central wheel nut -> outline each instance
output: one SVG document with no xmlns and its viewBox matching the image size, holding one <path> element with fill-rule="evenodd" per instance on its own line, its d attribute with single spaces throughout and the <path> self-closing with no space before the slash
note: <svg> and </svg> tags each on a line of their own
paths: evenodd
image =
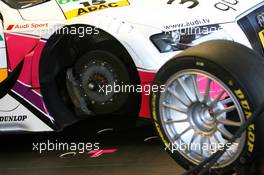
<svg viewBox="0 0 264 175">
<path fill-rule="evenodd" d="M 205 123 L 210 124 L 214 123 L 215 122 L 215 118 L 213 117 L 211 113 L 212 113 L 210 109 L 205 109 L 203 114 L 201 116 L 202 119 Z"/>
<path fill-rule="evenodd" d="M 204 133 L 205 134 L 209 134 L 213 132 L 216 127 L 216 120 L 212 115 L 210 109 L 206 106 L 208 105 L 200 104 L 196 104 L 190 109 L 189 113 L 192 124 L 194 128 L 195 129 L 199 131 Z"/>
<path fill-rule="evenodd" d="M 88 84 L 88 89 L 93 90 L 95 90 L 95 84 L 91 82 Z"/>
</svg>

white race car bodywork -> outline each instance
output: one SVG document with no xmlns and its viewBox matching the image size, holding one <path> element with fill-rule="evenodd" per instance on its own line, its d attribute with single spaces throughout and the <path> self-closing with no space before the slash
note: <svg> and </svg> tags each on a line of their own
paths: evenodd
<svg viewBox="0 0 264 175">
<path fill-rule="evenodd" d="M 0 0 L 0 12 L 4 18 L 3 29 L 6 36 L 6 42 L 8 46 L 9 34 L 20 36 L 27 36 L 33 38 L 39 38 L 39 42 L 46 43 L 55 31 L 63 26 L 81 24 L 92 26 L 105 31 L 118 40 L 128 51 L 139 71 L 151 72 L 156 73 L 160 67 L 180 51 L 161 53 L 151 41 L 149 37 L 163 32 L 172 31 L 184 28 L 213 25 L 219 23 L 226 38 L 242 44 L 251 48 L 252 47 L 247 37 L 237 23 L 238 20 L 248 13 L 256 9 L 264 4 L 262 0 L 253 0 L 249 1 L 243 0 L 195 0 L 185 1 L 175 0 L 169 5 L 166 0 L 107 0 L 104 6 L 96 5 L 92 5 L 92 1 L 88 0 L 77 0 L 59 1 L 51 0 L 31 7 L 27 7 L 17 10 L 12 8 L 4 2 Z M 19 122 L 15 121 L 0 123 L 0 131 L 51 131 L 53 129 L 40 120 L 16 99 L 7 95 L 0 100 L 0 116 L 27 116 L 27 120 Z M 0 41 L 0 68 L 7 68 L 7 64 L 5 43 Z M 44 105 L 42 110 L 34 104 L 28 100 L 34 108 L 36 108 L 53 123 L 55 118 L 50 116 Z M 201 42 L 213 39 L 224 39 L 216 33 L 215 35 L 200 41 Z M 19 80 L 21 84 L 32 87 L 31 80 L 27 82 Z M 32 90 L 34 93 L 41 97 L 41 92 Z M 84 3 L 89 3 L 91 6 L 85 8 Z M 3 32 L 0 26 L 0 35 Z M 19 94 L 22 99 L 24 95 Z M 17 91 L 13 90 L 14 94 Z M 77 13 L 81 11 L 80 15 Z"/>
<path fill-rule="evenodd" d="M 85 0 L 75 1 L 64 4 L 59 7 L 55 1 L 51 1 L 29 8 L 19 10 L 19 12 L 11 10 L 11 14 L 15 18 L 5 22 L 5 27 L 14 23 L 25 24 L 31 24 L 34 22 L 38 24 L 47 24 L 46 29 L 65 25 L 80 24 L 85 24 L 95 26 L 106 31 L 123 43 L 133 57 L 137 67 L 149 70 L 157 71 L 162 65 L 176 53 L 160 54 L 154 45 L 149 41 L 150 36 L 165 31 L 169 31 L 176 30 L 183 27 L 174 27 L 180 24 L 192 23 L 198 20 L 206 20 L 206 22 L 202 24 L 196 24 L 189 26 L 192 27 L 214 24 L 220 24 L 231 37 L 235 41 L 251 47 L 248 41 L 242 31 L 236 23 L 239 17 L 240 17 L 250 9 L 255 10 L 251 7 L 256 7 L 263 1 L 258 0 L 250 1 L 239 1 L 231 0 L 228 4 L 228 1 L 200 1 L 198 6 L 192 9 L 187 8 L 192 3 L 180 4 L 176 2 L 169 6 L 164 0 L 146 1 L 140 2 L 136 0 L 129 1 L 130 4 L 126 6 L 118 8 L 110 8 L 97 11 L 84 15 L 66 20 L 60 8 L 66 13 L 68 11 L 84 7 L 80 2 L 88 2 Z M 2 11 L 3 14 L 10 13 L 10 8 L 5 5 L 7 10 Z M 51 33 L 47 35 L 44 34 L 40 37 L 47 39 L 50 37 Z M 19 32 L 27 33 L 27 29 L 18 29 Z M 226 11 L 217 8 L 227 8 L 227 5 L 230 9 Z M 32 27 L 29 31 L 30 34 L 34 34 L 34 30 Z M 240 37 L 234 37 L 234 33 L 238 36 Z"/>
</svg>

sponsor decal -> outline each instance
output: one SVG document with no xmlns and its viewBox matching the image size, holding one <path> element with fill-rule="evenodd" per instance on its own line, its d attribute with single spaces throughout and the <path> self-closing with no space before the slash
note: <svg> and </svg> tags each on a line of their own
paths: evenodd
<svg viewBox="0 0 264 175">
<path fill-rule="evenodd" d="M 192 4 L 187 7 L 191 9 L 194 8 L 199 5 L 199 1 L 197 0 L 181 0 L 179 4 L 184 5 L 182 4 L 189 3 L 187 4 L 191 3 Z M 175 2 L 175 0 L 170 0 L 166 3 L 169 4 L 171 4 Z"/>
<path fill-rule="evenodd" d="M 84 6 L 82 7 L 67 11 L 64 13 L 67 19 L 75 18 L 76 17 L 93 12 L 110 8 L 122 7 L 130 5 L 129 1 L 127 0 L 123 0 L 115 2 L 99 1 L 94 1 L 91 3 L 87 1 L 88 2 L 81 2 L 80 5 Z"/>
<path fill-rule="evenodd" d="M 0 116 L 0 122 L 18 122 L 25 121 L 27 119 L 27 115 L 16 115 L 14 116 Z"/>
<path fill-rule="evenodd" d="M 94 5 L 98 5 L 103 4 L 108 2 L 105 0 L 88 0 L 90 1 L 87 0 L 83 2 L 82 2 L 79 1 L 83 1 L 81 0 L 58 0 L 58 2 L 60 5 L 67 4 L 72 2 L 80 2 L 80 5 L 81 4 L 86 4 L 88 6 Z"/>
<path fill-rule="evenodd" d="M 206 25 L 210 23 L 210 19 L 206 18 L 202 19 L 197 19 L 192 21 L 188 21 L 184 23 L 179 23 L 165 26 L 163 27 L 167 30 L 171 30 L 181 28 L 181 29 L 183 28 L 194 27 L 192 26 Z"/>
<path fill-rule="evenodd" d="M 216 9 L 217 8 L 218 10 L 225 11 L 229 11 L 231 10 L 236 11 L 236 7 L 235 9 L 236 5 L 240 2 L 237 0 L 221 0 L 221 1 L 217 3 L 214 5 Z"/>
<path fill-rule="evenodd" d="M 0 68 L 0 85 L 8 76 L 8 69 L 6 68 Z M 5 58 L 4 57 L 4 59 L 5 59 Z"/>
<path fill-rule="evenodd" d="M 264 28 L 264 12 L 260 13 L 262 14 L 257 15 L 257 21 L 260 27 Z"/>
<path fill-rule="evenodd" d="M 57 2 L 60 4 L 66 4 L 72 2 L 79 2 L 81 0 L 58 0 Z"/>
<path fill-rule="evenodd" d="M 0 33 L 0 41 L 4 41 L 4 39 L 2 35 Z"/>
<path fill-rule="evenodd" d="M 7 30 L 12 30 L 13 29 L 15 25 L 9 25 L 7 28 Z"/>
<path fill-rule="evenodd" d="M 31 23 L 27 24 L 21 24 L 9 25 L 6 30 L 9 30 L 7 31 L 18 29 L 16 30 L 29 29 L 36 29 L 43 28 L 47 28 L 49 27 L 48 23 Z"/>
<path fill-rule="evenodd" d="M 264 49 L 264 30 L 263 30 L 258 33 L 260 34 L 258 34 L 263 47 Z"/>
<path fill-rule="evenodd" d="M 239 2 L 239 0 L 221 0 L 214 5 L 218 10 L 224 11 L 228 11 L 231 10 L 236 11 L 236 6 Z M 178 3 L 182 5 L 187 4 L 191 4 L 187 7 L 190 9 L 192 9 L 196 7 L 200 4 L 198 0 L 182 0 Z M 168 0 L 167 3 L 167 4 L 171 4 L 170 5 L 174 3 L 176 1 L 174 0 Z"/>
<path fill-rule="evenodd" d="M 246 119 L 249 119 L 252 115 L 251 107 L 250 107 L 249 103 L 246 98 L 242 90 L 240 89 L 236 90 L 234 92 L 238 98 L 240 102 L 242 108 L 244 112 Z M 248 136 L 247 142 L 248 150 L 251 154 L 254 150 L 255 145 L 255 126 L 256 125 L 252 124 L 248 127 L 248 131 L 247 138 Z"/>
</svg>

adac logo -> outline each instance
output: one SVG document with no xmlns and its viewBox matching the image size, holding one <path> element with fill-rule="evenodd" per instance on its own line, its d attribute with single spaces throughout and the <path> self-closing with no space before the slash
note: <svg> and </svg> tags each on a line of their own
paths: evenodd
<svg viewBox="0 0 264 175">
<path fill-rule="evenodd" d="M 264 12 L 260 13 L 262 14 L 257 15 L 257 21 L 260 26 L 260 27 L 264 28 Z"/>
</svg>

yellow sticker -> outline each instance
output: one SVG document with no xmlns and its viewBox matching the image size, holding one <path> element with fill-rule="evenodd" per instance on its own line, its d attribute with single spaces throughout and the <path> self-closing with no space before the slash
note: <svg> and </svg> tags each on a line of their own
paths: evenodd
<svg viewBox="0 0 264 175">
<path fill-rule="evenodd" d="M 4 68 L 5 69 L 0 69 L 0 83 L 4 81 L 8 76 L 8 69 Z"/>
<path fill-rule="evenodd" d="M 261 41 L 263 47 L 264 49 L 264 30 L 263 30 L 259 32 L 259 37 Z"/>
<path fill-rule="evenodd" d="M 128 0 L 120 0 L 122 1 L 114 2 L 106 3 L 98 5 L 91 6 L 82 8 L 79 8 L 65 12 L 65 15 L 67 19 L 69 19 L 77 17 L 88 13 L 97 11 L 109 8 L 113 8 L 127 6 L 130 4 Z"/>
</svg>

